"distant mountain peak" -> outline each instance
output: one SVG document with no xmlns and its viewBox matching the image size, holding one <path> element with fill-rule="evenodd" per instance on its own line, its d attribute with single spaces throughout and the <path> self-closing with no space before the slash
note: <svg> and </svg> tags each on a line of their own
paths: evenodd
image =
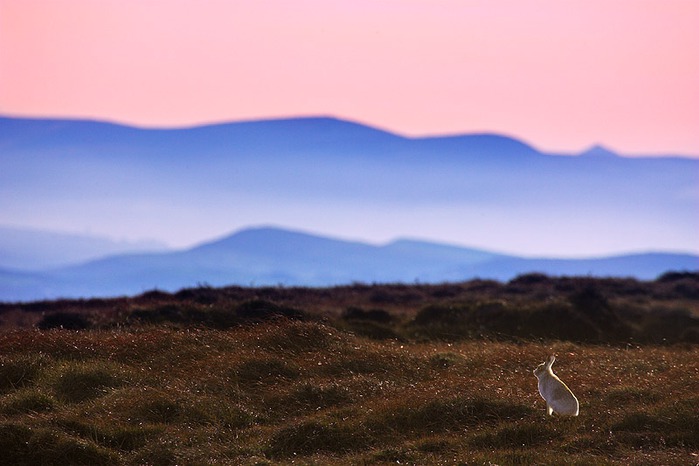
<svg viewBox="0 0 699 466">
<path fill-rule="evenodd" d="M 619 157 L 619 154 L 606 147 L 602 145 L 596 144 L 598 145 L 594 145 L 585 151 L 580 154 L 581 156 L 590 157 L 595 157 L 599 158 L 604 157 L 606 158 L 611 157 Z"/>
<path fill-rule="evenodd" d="M 505 281 L 522 274 L 535 272 L 558 276 L 619 276 L 652 279 L 669 270 L 696 270 L 699 256 L 686 254 L 638 254 L 590 259 L 531 259 L 490 253 L 486 251 L 415 240 L 398 240 L 382 247 L 274 227 L 256 227 L 241 230 L 222 239 L 190 249 L 152 254 L 119 254 L 73 266 L 29 273 L 0 267 L 0 301 L 20 301 L 74 297 L 98 297 L 134 295 L 153 288 L 170 292 L 204 283 L 211 286 L 330 286 L 357 283 L 436 283 L 459 282 L 477 277 Z"/>
</svg>

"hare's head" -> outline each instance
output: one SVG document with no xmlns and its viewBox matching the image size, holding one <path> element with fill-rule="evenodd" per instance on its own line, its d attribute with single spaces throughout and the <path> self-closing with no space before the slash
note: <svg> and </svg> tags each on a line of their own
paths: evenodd
<svg viewBox="0 0 699 466">
<path fill-rule="evenodd" d="M 551 370 L 551 366 L 552 366 L 555 360 L 555 356 L 551 354 L 551 356 L 547 362 L 542 363 L 538 366 L 535 368 L 533 372 L 536 377 L 539 378 L 545 373 L 547 373 Z"/>
</svg>

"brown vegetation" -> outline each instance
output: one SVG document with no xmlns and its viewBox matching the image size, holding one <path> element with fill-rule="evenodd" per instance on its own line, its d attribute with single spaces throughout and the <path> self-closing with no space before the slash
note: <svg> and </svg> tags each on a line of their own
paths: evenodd
<svg viewBox="0 0 699 466">
<path fill-rule="evenodd" d="M 2 313 L 33 315 L 33 319 L 14 319 L 24 325 L 43 323 L 40 328 L 9 328 L 10 318 L 0 334 L 0 459 L 3 464 L 390 464 L 560 464 L 563 457 L 566 464 L 693 464 L 699 461 L 699 350 L 690 333 L 696 328 L 697 276 L 684 274 L 647 283 L 628 280 L 559 279 L 529 275 L 506 284 L 478 282 L 448 285 L 353 286 L 331 289 L 193 289 L 174 294 L 153 292 L 135 298 L 4 305 Z M 556 371 L 581 401 L 579 418 L 548 417 L 531 370 L 552 353 L 558 354 Z M 85 329 L 52 328 L 67 314 L 66 322 L 85 322 Z"/>
<path fill-rule="evenodd" d="M 162 324 L 171 328 L 209 328 L 223 330 L 280 317 L 306 321 L 318 321 L 374 339 L 400 339 L 408 341 L 457 341 L 477 338 L 504 341 L 535 341 L 564 340 L 584 343 L 645 344 L 699 343 L 699 273 L 667 273 L 654 282 L 642 282 L 631 279 L 602 279 L 573 277 L 553 278 L 538 274 L 523 275 L 507 283 L 478 280 L 463 283 L 432 285 L 355 285 L 330 288 L 219 288 L 201 287 L 170 294 L 156 290 L 131 298 L 76 300 L 0 304 L 0 329 L 36 327 L 42 329 L 61 328 L 74 330 L 128 328 Z"/>
</svg>

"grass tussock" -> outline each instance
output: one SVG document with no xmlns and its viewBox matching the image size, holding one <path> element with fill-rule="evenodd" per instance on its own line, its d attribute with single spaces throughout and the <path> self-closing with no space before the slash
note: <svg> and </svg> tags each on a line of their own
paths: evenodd
<svg viewBox="0 0 699 466">
<path fill-rule="evenodd" d="M 648 285 L 631 280 L 587 281 L 528 275 L 506 284 L 484 281 L 426 287 L 394 285 L 378 287 L 358 285 L 330 290 L 242 289 L 195 289 L 173 294 L 154 292 L 129 300 L 54 303 L 64 312 L 79 313 L 90 306 L 120 320 L 118 324 L 91 314 L 88 329 L 78 330 L 57 326 L 0 332 L 0 464 L 113 464 L 138 465 L 213 464 L 473 464 L 554 465 L 558 464 L 589 465 L 693 464 L 699 451 L 699 377 L 699 347 L 683 337 L 696 319 L 695 275 L 676 273 Z M 552 354 L 558 355 L 554 369 L 581 401 L 579 418 L 548 417 L 531 370 Z M 661 325 L 655 338 L 649 329 Z"/>
<path fill-rule="evenodd" d="M 301 456 L 307 456 L 318 453 L 344 454 L 365 449 L 372 443 L 372 438 L 365 429 L 352 426 L 347 423 L 335 421 L 324 421 L 313 420 L 290 425 L 279 430 L 272 436 L 264 452 L 273 459 Z"/>
<path fill-rule="evenodd" d="M 407 399 L 402 401 L 397 407 L 385 407 L 369 421 L 373 431 L 385 435 L 424 435 L 450 431 L 459 431 L 483 424 L 495 424 L 528 416 L 534 413 L 530 407 L 518 403 L 482 398 L 472 398 L 464 396 L 430 399 L 416 405 L 413 400 Z"/>
<path fill-rule="evenodd" d="M 10 392 L 17 389 L 30 386 L 33 384 L 40 373 L 45 359 L 40 355 L 28 354 L 12 358 L 4 356 L 0 356 L 0 394 Z"/>
<path fill-rule="evenodd" d="M 573 464 L 685 464 L 697 450 L 696 395 L 698 391 L 699 349 L 689 346 L 616 347 L 559 343 L 382 341 L 359 336 L 322 323 L 277 319 L 229 330 L 156 328 L 104 331 L 22 331 L 0 334 L 0 348 L 9 374 L 25 372 L 31 376 L 17 378 L 0 396 L 0 446 L 14 464 L 283 464 L 295 461 L 307 464 L 463 463 L 470 464 L 557 464 L 564 455 Z M 558 353 L 557 372 L 581 400 L 581 415 L 576 419 L 548 417 L 531 370 L 551 353 Z"/>
<path fill-rule="evenodd" d="M 56 400 L 51 396 L 47 394 L 32 390 L 18 391 L 12 395 L 4 397 L 3 402 L 0 406 L 0 413 L 7 415 L 39 413 L 49 411 L 55 408 L 57 404 Z"/>
<path fill-rule="evenodd" d="M 42 465 L 63 465 L 67 464 L 80 465 L 110 465 L 118 461 L 118 456 L 109 450 L 100 447 L 94 443 L 77 439 L 49 429 L 34 429 L 21 424 L 13 423 L 0 424 L 0 449 L 3 453 L 3 461 L 7 464 L 11 464 L 19 466 Z"/>
<path fill-rule="evenodd" d="M 493 450 L 501 450 L 510 448 L 515 449 L 521 449 L 537 447 L 545 445 L 559 435 L 554 425 L 528 422 L 509 425 L 496 429 L 498 430 L 484 432 L 473 437 L 469 440 L 469 445 L 475 448 Z"/>
<path fill-rule="evenodd" d="M 120 371 L 111 364 L 106 364 L 102 360 L 93 362 L 65 362 L 58 366 L 50 377 L 50 384 L 57 398 L 72 403 L 86 401 L 103 395 L 113 388 L 123 385 L 125 381 Z"/>
</svg>

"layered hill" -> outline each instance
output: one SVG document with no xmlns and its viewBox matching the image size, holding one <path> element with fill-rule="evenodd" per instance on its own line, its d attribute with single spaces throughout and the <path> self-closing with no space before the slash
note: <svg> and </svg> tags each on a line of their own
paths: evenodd
<svg viewBox="0 0 699 466">
<path fill-rule="evenodd" d="M 699 229 L 698 160 L 679 157 L 626 158 L 598 146 L 576 156 L 548 155 L 517 139 L 493 134 L 478 134 L 420 138 L 409 138 L 353 122 L 324 117 L 254 121 L 174 129 L 145 129 L 92 121 L 0 118 L 0 224 L 25 225 L 68 231 L 92 231 L 117 237 L 157 237 L 183 245 L 248 225 L 275 224 L 342 237 L 374 237 L 394 238 L 406 235 L 509 251 L 545 251 L 557 255 L 597 255 L 614 251 L 698 251 L 696 233 Z"/>
<path fill-rule="evenodd" d="M 0 271 L 0 300 L 8 301 L 45 299 L 49 298 L 133 295 L 152 289 L 171 291 L 202 285 L 221 286 L 231 285 L 254 286 L 328 286 L 358 282 L 369 283 L 436 283 L 467 280 L 475 277 L 502 280 L 509 280 L 520 274 L 536 272 L 552 275 L 584 275 L 633 277 L 641 279 L 652 279 L 669 270 L 699 270 L 699 256 L 686 254 L 642 254 L 590 259 L 530 259 L 447 245 L 409 240 L 401 240 L 380 246 L 357 242 L 352 242 L 274 228 L 255 228 L 241 231 L 230 236 L 189 249 L 173 252 L 117 255 L 79 265 L 32 273 L 14 273 L 8 270 Z"/>
</svg>

